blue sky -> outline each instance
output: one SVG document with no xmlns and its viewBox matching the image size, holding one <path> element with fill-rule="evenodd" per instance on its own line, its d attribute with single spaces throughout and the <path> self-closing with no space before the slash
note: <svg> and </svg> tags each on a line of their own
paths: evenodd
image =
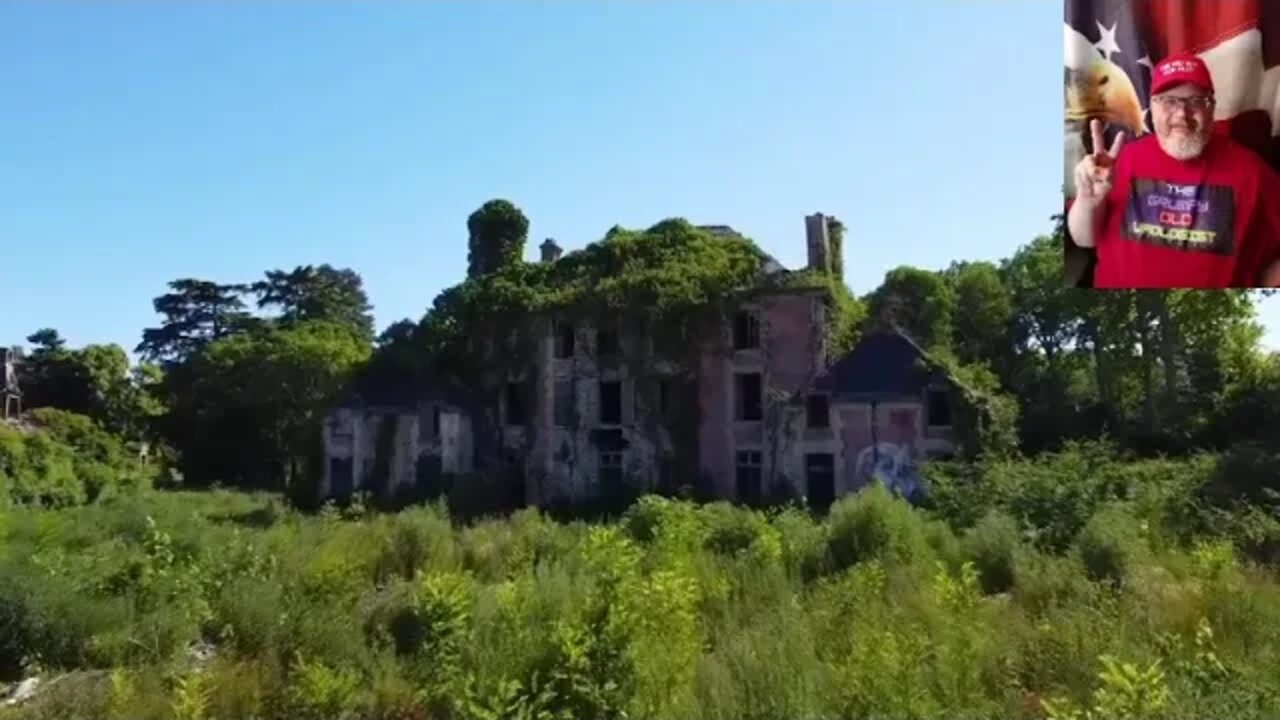
<svg viewBox="0 0 1280 720">
<path fill-rule="evenodd" d="M 0 270 L 0 341 L 17 342 L 38 327 L 55 326 L 73 345 L 113 341 L 131 349 L 155 318 L 149 301 L 177 276 L 252 282 L 268 269 L 326 262 L 362 273 L 381 328 L 400 317 L 419 317 L 438 291 L 465 273 L 466 216 L 490 197 L 510 198 L 531 218 L 530 259 L 549 235 L 571 250 L 599 238 L 613 224 L 640 228 L 668 216 L 733 225 L 792 267 L 804 263 L 803 216 L 816 210 L 836 215 L 848 225 L 845 264 L 849 286 L 864 294 L 897 264 L 939 269 L 954 259 L 999 259 L 1050 227 L 1048 218 L 1061 203 L 1061 5 L 1047 2 L 599 2 L 475 1 L 451 3 L 3 3 L 0 14 L 0 232 L 5 248 Z M 1280 300 L 1265 309 L 1269 345 L 1280 348 Z"/>
</svg>

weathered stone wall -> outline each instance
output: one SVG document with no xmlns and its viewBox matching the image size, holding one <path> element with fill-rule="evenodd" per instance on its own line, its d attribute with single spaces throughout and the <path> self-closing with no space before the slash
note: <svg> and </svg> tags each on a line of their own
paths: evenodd
<svg viewBox="0 0 1280 720">
<path fill-rule="evenodd" d="M 322 496 L 331 496 L 341 491 L 333 476 L 335 460 L 350 464 L 352 489 L 381 494 L 412 487 L 418 480 L 418 465 L 421 458 L 434 458 L 444 473 L 462 474 L 472 470 L 470 425 L 455 408 L 425 402 L 419 409 L 391 408 L 338 408 L 331 411 L 326 421 L 323 439 L 326 461 L 323 465 L 320 489 Z M 396 425 L 389 444 L 390 455 L 387 459 L 388 476 L 384 479 L 375 477 L 382 426 L 393 418 Z M 439 428 L 434 427 L 438 410 Z"/>
<path fill-rule="evenodd" d="M 698 400 L 701 411 L 699 430 L 699 467 L 710 481 L 714 493 L 720 497 L 731 498 L 735 496 L 734 473 L 734 440 L 735 422 L 733 414 L 734 373 L 731 361 L 715 343 L 708 343 L 701 356 L 697 376 Z M 721 342 L 726 346 L 730 343 L 727 337 Z"/>
<path fill-rule="evenodd" d="M 556 329 L 547 323 L 545 336 L 540 340 L 537 365 L 532 371 L 534 404 L 531 427 L 519 433 L 522 441 L 527 434 L 529 451 L 526 473 L 529 502 L 550 502 L 557 499 L 583 500 L 611 489 L 600 487 L 601 453 L 620 453 L 624 481 L 641 488 L 653 488 L 662 447 L 669 444 L 648 413 L 653 411 L 637 401 L 637 382 L 645 380 L 648 375 L 633 376 L 622 358 L 639 354 L 633 338 L 620 337 L 620 353 L 606 358 L 596 351 L 596 331 L 584 323 L 574 323 L 574 353 L 569 357 L 555 357 Z M 620 423 L 602 425 L 600 387 L 602 380 L 621 383 Z M 557 395 L 567 391 L 571 396 L 569 417 L 556 417 Z"/>
<path fill-rule="evenodd" d="M 857 473 L 857 466 L 859 455 L 863 449 L 871 446 L 873 437 L 871 422 L 871 405 L 860 404 L 836 404 L 834 414 L 840 418 L 841 450 L 837 467 L 837 478 L 836 487 L 837 493 L 857 492 L 862 486 Z"/>
<path fill-rule="evenodd" d="M 759 348 L 733 350 L 730 328 L 724 329 L 721 346 L 708 345 L 700 365 L 699 390 L 702 413 L 700 440 L 701 465 L 720 497 L 735 498 L 738 452 L 761 452 L 761 493 L 782 480 L 797 488 L 802 472 L 797 473 L 797 462 L 804 463 L 795 434 L 795 418 L 787 405 L 821 368 L 825 353 L 825 335 L 820 308 L 822 300 L 812 293 L 766 295 L 740 309 L 758 317 L 760 338 Z M 762 389 L 762 416 L 759 421 L 738 419 L 738 374 L 760 373 Z"/>
</svg>

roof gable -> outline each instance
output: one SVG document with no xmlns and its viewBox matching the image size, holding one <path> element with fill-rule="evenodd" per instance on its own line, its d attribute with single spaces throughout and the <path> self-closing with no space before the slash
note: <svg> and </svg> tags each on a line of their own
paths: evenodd
<svg viewBox="0 0 1280 720">
<path fill-rule="evenodd" d="M 928 356 L 920 347 L 898 330 L 877 331 L 864 336 L 852 350 L 829 367 L 817 374 L 811 386 L 812 391 L 827 393 L 837 399 L 864 400 L 887 399 L 920 394 L 934 376 Z"/>
</svg>

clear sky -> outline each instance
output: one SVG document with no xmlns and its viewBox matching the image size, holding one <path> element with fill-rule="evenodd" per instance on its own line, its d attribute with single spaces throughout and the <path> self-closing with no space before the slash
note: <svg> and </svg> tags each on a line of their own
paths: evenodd
<svg viewBox="0 0 1280 720">
<path fill-rule="evenodd" d="M 1050 227 L 1049 217 L 1061 205 L 1061 3 L 928 1 L 538 2 L 388 2 L 0 3 L 0 288 L 0 341 L 17 342 L 39 327 L 57 327 L 73 345 L 113 341 L 131 349 L 155 318 L 150 303 L 170 279 L 189 276 L 224 282 L 257 280 L 265 270 L 326 262 L 362 273 L 380 328 L 401 317 L 419 318 L 437 292 L 465 274 L 467 215 L 489 198 L 508 197 L 531 219 L 530 260 L 545 236 L 573 249 L 600 238 L 610 226 L 643 227 L 669 216 L 735 226 L 791 267 L 804 263 L 803 216 L 821 210 L 846 222 L 846 279 L 857 294 L 870 291 L 894 265 L 942 268 L 954 259 L 1000 259 Z M 1269 345 L 1280 348 L 1280 299 L 1265 309 Z"/>
</svg>

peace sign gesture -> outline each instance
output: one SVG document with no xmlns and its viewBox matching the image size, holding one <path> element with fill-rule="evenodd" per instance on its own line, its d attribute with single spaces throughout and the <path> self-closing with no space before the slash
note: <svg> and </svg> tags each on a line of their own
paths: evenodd
<svg viewBox="0 0 1280 720">
<path fill-rule="evenodd" d="M 1112 187 L 1113 167 L 1125 140 L 1124 132 L 1117 134 L 1110 149 L 1104 148 L 1104 139 L 1101 120 L 1093 119 L 1090 123 L 1093 153 L 1085 156 L 1077 165 L 1074 172 L 1075 183 L 1077 192 L 1077 202 L 1099 203 L 1103 200 Z"/>
</svg>

